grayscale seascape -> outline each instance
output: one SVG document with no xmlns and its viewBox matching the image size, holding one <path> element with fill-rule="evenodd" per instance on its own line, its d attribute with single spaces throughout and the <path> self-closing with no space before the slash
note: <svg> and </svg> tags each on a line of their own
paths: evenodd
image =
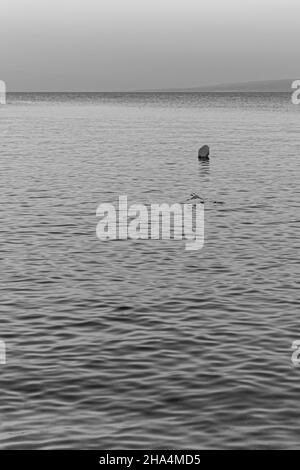
<svg viewBox="0 0 300 470">
<path fill-rule="evenodd" d="M 300 339 L 299 292 L 300 106 L 293 106 L 290 93 L 92 93 L 86 94 L 46 93 L 12 93 L 7 95 L 7 105 L 0 108 L 1 256 L 1 337 L 6 343 L 7 364 L 0 369 L 0 448 L 5 449 L 129 449 L 294 448 L 300 445 L 299 368 L 293 366 L 291 359 L 293 341 Z M 202 251 L 186 251 L 180 240 L 126 240 L 102 242 L 96 236 L 96 208 L 102 202 L 116 202 L 120 194 L 128 195 L 130 203 L 181 202 L 194 192 L 205 199 L 205 243 Z M 211 145 L 210 162 L 198 162 L 197 151 L 202 142 Z"/>
</svg>

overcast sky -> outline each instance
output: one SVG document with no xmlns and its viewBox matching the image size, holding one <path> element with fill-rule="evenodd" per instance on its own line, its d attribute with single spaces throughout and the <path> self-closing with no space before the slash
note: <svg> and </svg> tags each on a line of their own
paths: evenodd
<svg viewBox="0 0 300 470">
<path fill-rule="evenodd" d="M 194 87 L 205 84 L 300 77 L 300 0 L 0 0 L 0 78 L 6 81 L 9 90 L 106 91 L 183 87 Z"/>
</svg>

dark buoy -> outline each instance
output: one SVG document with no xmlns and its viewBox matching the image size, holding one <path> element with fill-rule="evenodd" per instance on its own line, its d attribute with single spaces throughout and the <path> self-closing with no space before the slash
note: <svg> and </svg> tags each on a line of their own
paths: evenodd
<svg viewBox="0 0 300 470">
<path fill-rule="evenodd" d="M 201 147 L 198 152 L 198 159 L 201 160 L 209 160 L 209 156 L 210 150 L 208 145 L 205 145 Z"/>
</svg>

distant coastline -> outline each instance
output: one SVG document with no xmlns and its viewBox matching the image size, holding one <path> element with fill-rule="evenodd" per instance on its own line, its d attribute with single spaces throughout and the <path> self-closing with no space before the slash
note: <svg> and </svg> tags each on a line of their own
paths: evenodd
<svg viewBox="0 0 300 470">
<path fill-rule="evenodd" d="M 235 83 L 216 84 L 216 85 L 205 86 L 186 88 L 175 88 L 155 90 L 142 90 L 145 92 L 188 92 L 192 93 L 201 92 L 239 92 L 237 93 L 246 92 L 244 93 L 255 92 L 265 93 L 269 92 L 272 93 L 276 92 L 280 93 L 291 92 L 291 86 L 294 80 L 298 78 L 290 78 L 292 79 L 270 80 L 258 81 L 254 81 Z"/>
<path fill-rule="evenodd" d="M 292 93 L 292 84 L 295 80 L 299 80 L 300 77 L 296 78 L 276 80 L 254 81 L 235 83 L 231 83 L 219 84 L 186 88 L 169 88 L 155 89 L 115 90 L 33 90 L 10 90 L 7 94 L 22 94 L 26 93 L 33 94 L 48 94 L 52 93 L 63 94 L 124 94 L 151 93 L 252 93 Z"/>
</svg>

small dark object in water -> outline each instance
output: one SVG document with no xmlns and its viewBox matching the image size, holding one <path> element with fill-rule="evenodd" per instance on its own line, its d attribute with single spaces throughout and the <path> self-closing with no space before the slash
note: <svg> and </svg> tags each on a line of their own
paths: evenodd
<svg viewBox="0 0 300 470">
<path fill-rule="evenodd" d="M 201 147 L 198 152 L 198 159 L 201 160 L 209 160 L 209 155 L 210 151 L 209 146 L 205 145 Z"/>
<path fill-rule="evenodd" d="M 187 202 L 192 201 L 192 200 L 196 202 L 196 201 L 201 203 L 204 204 L 204 199 L 200 196 L 194 193 L 191 193 L 190 197 L 187 200 Z"/>
</svg>

